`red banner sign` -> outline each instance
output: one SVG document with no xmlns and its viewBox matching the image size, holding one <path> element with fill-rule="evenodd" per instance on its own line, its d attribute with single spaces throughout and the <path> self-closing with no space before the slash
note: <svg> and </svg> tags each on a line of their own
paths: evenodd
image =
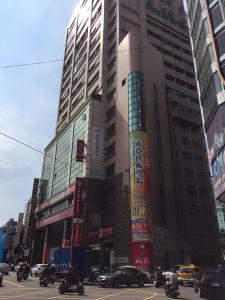
<svg viewBox="0 0 225 300">
<path fill-rule="evenodd" d="M 131 265 L 136 266 L 139 268 L 144 269 L 151 269 L 149 268 L 153 267 L 153 262 L 151 259 L 153 256 L 153 247 L 151 243 L 133 243 L 131 246 L 131 251 L 132 255 L 131 260 Z"/>
<path fill-rule="evenodd" d="M 77 218 L 82 218 L 84 215 L 83 207 L 84 205 L 84 201 L 83 196 L 84 198 L 85 184 L 85 178 L 77 178 L 76 181 L 75 193 L 74 198 L 75 196 L 74 203 L 74 217 Z"/>
<path fill-rule="evenodd" d="M 81 246 L 81 228 L 82 224 L 78 223 L 74 223 L 73 226 L 73 245 L 74 247 Z"/>
<path fill-rule="evenodd" d="M 84 140 L 77 140 L 77 146 L 76 161 L 79 162 L 83 162 L 84 156 L 84 150 L 85 144 Z"/>
</svg>

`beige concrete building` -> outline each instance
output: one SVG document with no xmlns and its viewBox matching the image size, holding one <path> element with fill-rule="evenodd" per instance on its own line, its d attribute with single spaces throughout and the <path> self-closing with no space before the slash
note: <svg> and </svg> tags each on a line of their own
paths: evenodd
<svg viewBox="0 0 225 300">
<path fill-rule="evenodd" d="M 36 235 L 38 239 L 36 246 L 36 259 L 47 261 L 57 247 L 86 245 L 92 248 L 92 263 L 106 265 L 112 263 L 112 255 L 115 264 L 126 264 L 131 263 L 143 268 L 150 268 L 154 264 L 168 265 L 186 262 L 203 263 L 216 260 L 217 252 L 217 223 L 209 173 L 191 50 L 182 1 L 106 0 L 83 0 L 77 7 L 67 29 L 64 63 L 55 139 L 47 146 L 43 169 L 43 181 L 42 194 L 37 212 Z M 85 213 L 75 218 L 74 211 L 78 201 L 76 196 L 78 178 L 85 178 Z M 84 153 L 86 159 L 77 160 L 77 140 L 85 141 Z"/>
</svg>

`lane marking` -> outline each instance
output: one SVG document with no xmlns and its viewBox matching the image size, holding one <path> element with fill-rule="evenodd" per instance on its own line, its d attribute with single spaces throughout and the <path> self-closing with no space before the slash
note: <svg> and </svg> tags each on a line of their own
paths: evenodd
<svg viewBox="0 0 225 300">
<path fill-rule="evenodd" d="M 106 299 L 111 297 L 115 297 L 115 296 L 130 292 L 131 291 L 134 289 L 128 289 L 128 290 L 114 294 L 108 295 L 106 296 L 102 296 L 104 297 L 93 299 L 96 300 L 101 300 Z"/>
<path fill-rule="evenodd" d="M 147 300 L 155 298 L 155 297 L 159 295 L 156 293 L 155 292 L 152 296 L 145 298 L 142 300 Z"/>
<path fill-rule="evenodd" d="M 165 296 L 165 294 L 158 293 L 145 291 L 141 290 L 134 290 L 135 292 L 139 292 L 147 294 L 156 294 L 160 296 Z"/>
<path fill-rule="evenodd" d="M 20 298 L 21 296 L 22 300 L 24 296 L 25 297 L 32 295 L 44 294 L 45 293 L 53 292 L 52 290 L 48 290 L 48 292 L 47 290 L 40 292 L 34 292 L 21 295 L 12 296 L 14 295 L 10 296 L 4 296 L 8 298 L 5 298 L 6 300 L 12 298 Z"/>
<path fill-rule="evenodd" d="M 18 288 L 24 288 L 24 286 L 20 285 L 10 281 L 4 279 L 4 283 L 8 283 L 9 284 L 17 287 Z"/>
</svg>

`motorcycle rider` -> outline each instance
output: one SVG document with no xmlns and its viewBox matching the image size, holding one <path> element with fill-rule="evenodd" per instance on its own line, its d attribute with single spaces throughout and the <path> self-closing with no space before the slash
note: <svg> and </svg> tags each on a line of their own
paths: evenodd
<svg viewBox="0 0 225 300">
<path fill-rule="evenodd" d="M 179 290 L 178 289 L 178 276 L 175 270 L 175 269 L 172 268 L 171 271 L 171 273 L 168 278 L 166 285 L 166 293 L 168 293 L 171 288 Z"/>
<path fill-rule="evenodd" d="M 162 272 L 162 268 L 160 267 L 158 267 L 156 271 L 156 280 L 155 287 L 158 287 L 164 284 L 164 281 L 165 279 Z"/>
<path fill-rule="evenodd" d="M 56 269 L 55 268 L 52 264 L 53 263 L 49 262 L 46 268 L 45 267 L 41 275 L 40 279 L 44 277 L 46 277 L 50 278 L 56 273 Z"/>
<path fill-rule="evenodd" d="M 74 269 L 75 268 L 71 267 L 70 266 L 68 274 L 66 275 L 68 275 L 67 280 L 70 286 L 73 287 L 74 287 L 74 286 L 77 282 L 76 278 L 76 274 Z"/>
<path fill-rule="evenodd" d="M 29 267 L 28 263 L 24 262 L 22 263 L 21 263 L 20 267 L 17 272 L 17 277 L 18 279 L 18 274 L 21 272 L 23 272 L 23 274 L 27 273 L 28 274 L 27 278 L 31 272 L 30 265 Z"/>
</svg>

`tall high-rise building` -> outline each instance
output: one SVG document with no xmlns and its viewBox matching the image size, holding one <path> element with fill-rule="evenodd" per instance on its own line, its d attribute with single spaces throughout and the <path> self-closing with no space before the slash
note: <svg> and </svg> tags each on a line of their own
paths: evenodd
<svg viewBox="0 0 225 300">
<path fill-rule="evenodd" d="M 200 263 L 215 260 L 217 255 L 217 222 L 208 166 L 190 42 L 182 1 L 106 0 L 82 0 L 77 7 L 67 29 L 63 71 L 55 137 L 46 148 L 42 178 L 42 190 L 37 215 L 35 249 L 36 262 L 47 261 L 57 247 L 88 245 L 92 250 L 92 264 L 131 264 L 144 268 L 150 268 L 153 263 L 164 265 L 175 263 L 193 262 Z"/>
<path fill-rule="evenodd" d="M 225 92 L 224 88 L 225 80 L 225 2 L 218 0 L 213 1 L 211 0 L 207 1 L 203 0 L 199 1 L 188 1 L 188 12 L 193 49 L 196 67 L 196 75 L 199 85 L 200 100 L 203 112 L 204 124 L 208 145 L 209 161 L 211 168 L 213 185 L 215 198 L 217 202 L 217 207 L 220 206 L 219 202 L 225 202 L 225 161 L 224 157 L 225 133 Z M 221 223 L 220 208 L 218 214 L 219 224 Z M 225 252 L 225 245 L 223 241 L 223 247 Z M 221 232 L 221 237 L 225 234 Z"/>
<path fill-rule="evenodd" d="M 35 225 L 35 212 L 37 205 L 39 197 L 41 182 L 42 181 L 38 178 L 34 178 L 32 192 L 31 197 L 28 201 L 26 205 L 24 216 L 23 241 L 22 239 L 22 242 L 24 251 L 23 252 L 23 256 L 25 260 L 29 262 L 31 258 L 31 253 L 33 245 L 34 237 L 35 229 L 34 231 Z"/>
</svg>

